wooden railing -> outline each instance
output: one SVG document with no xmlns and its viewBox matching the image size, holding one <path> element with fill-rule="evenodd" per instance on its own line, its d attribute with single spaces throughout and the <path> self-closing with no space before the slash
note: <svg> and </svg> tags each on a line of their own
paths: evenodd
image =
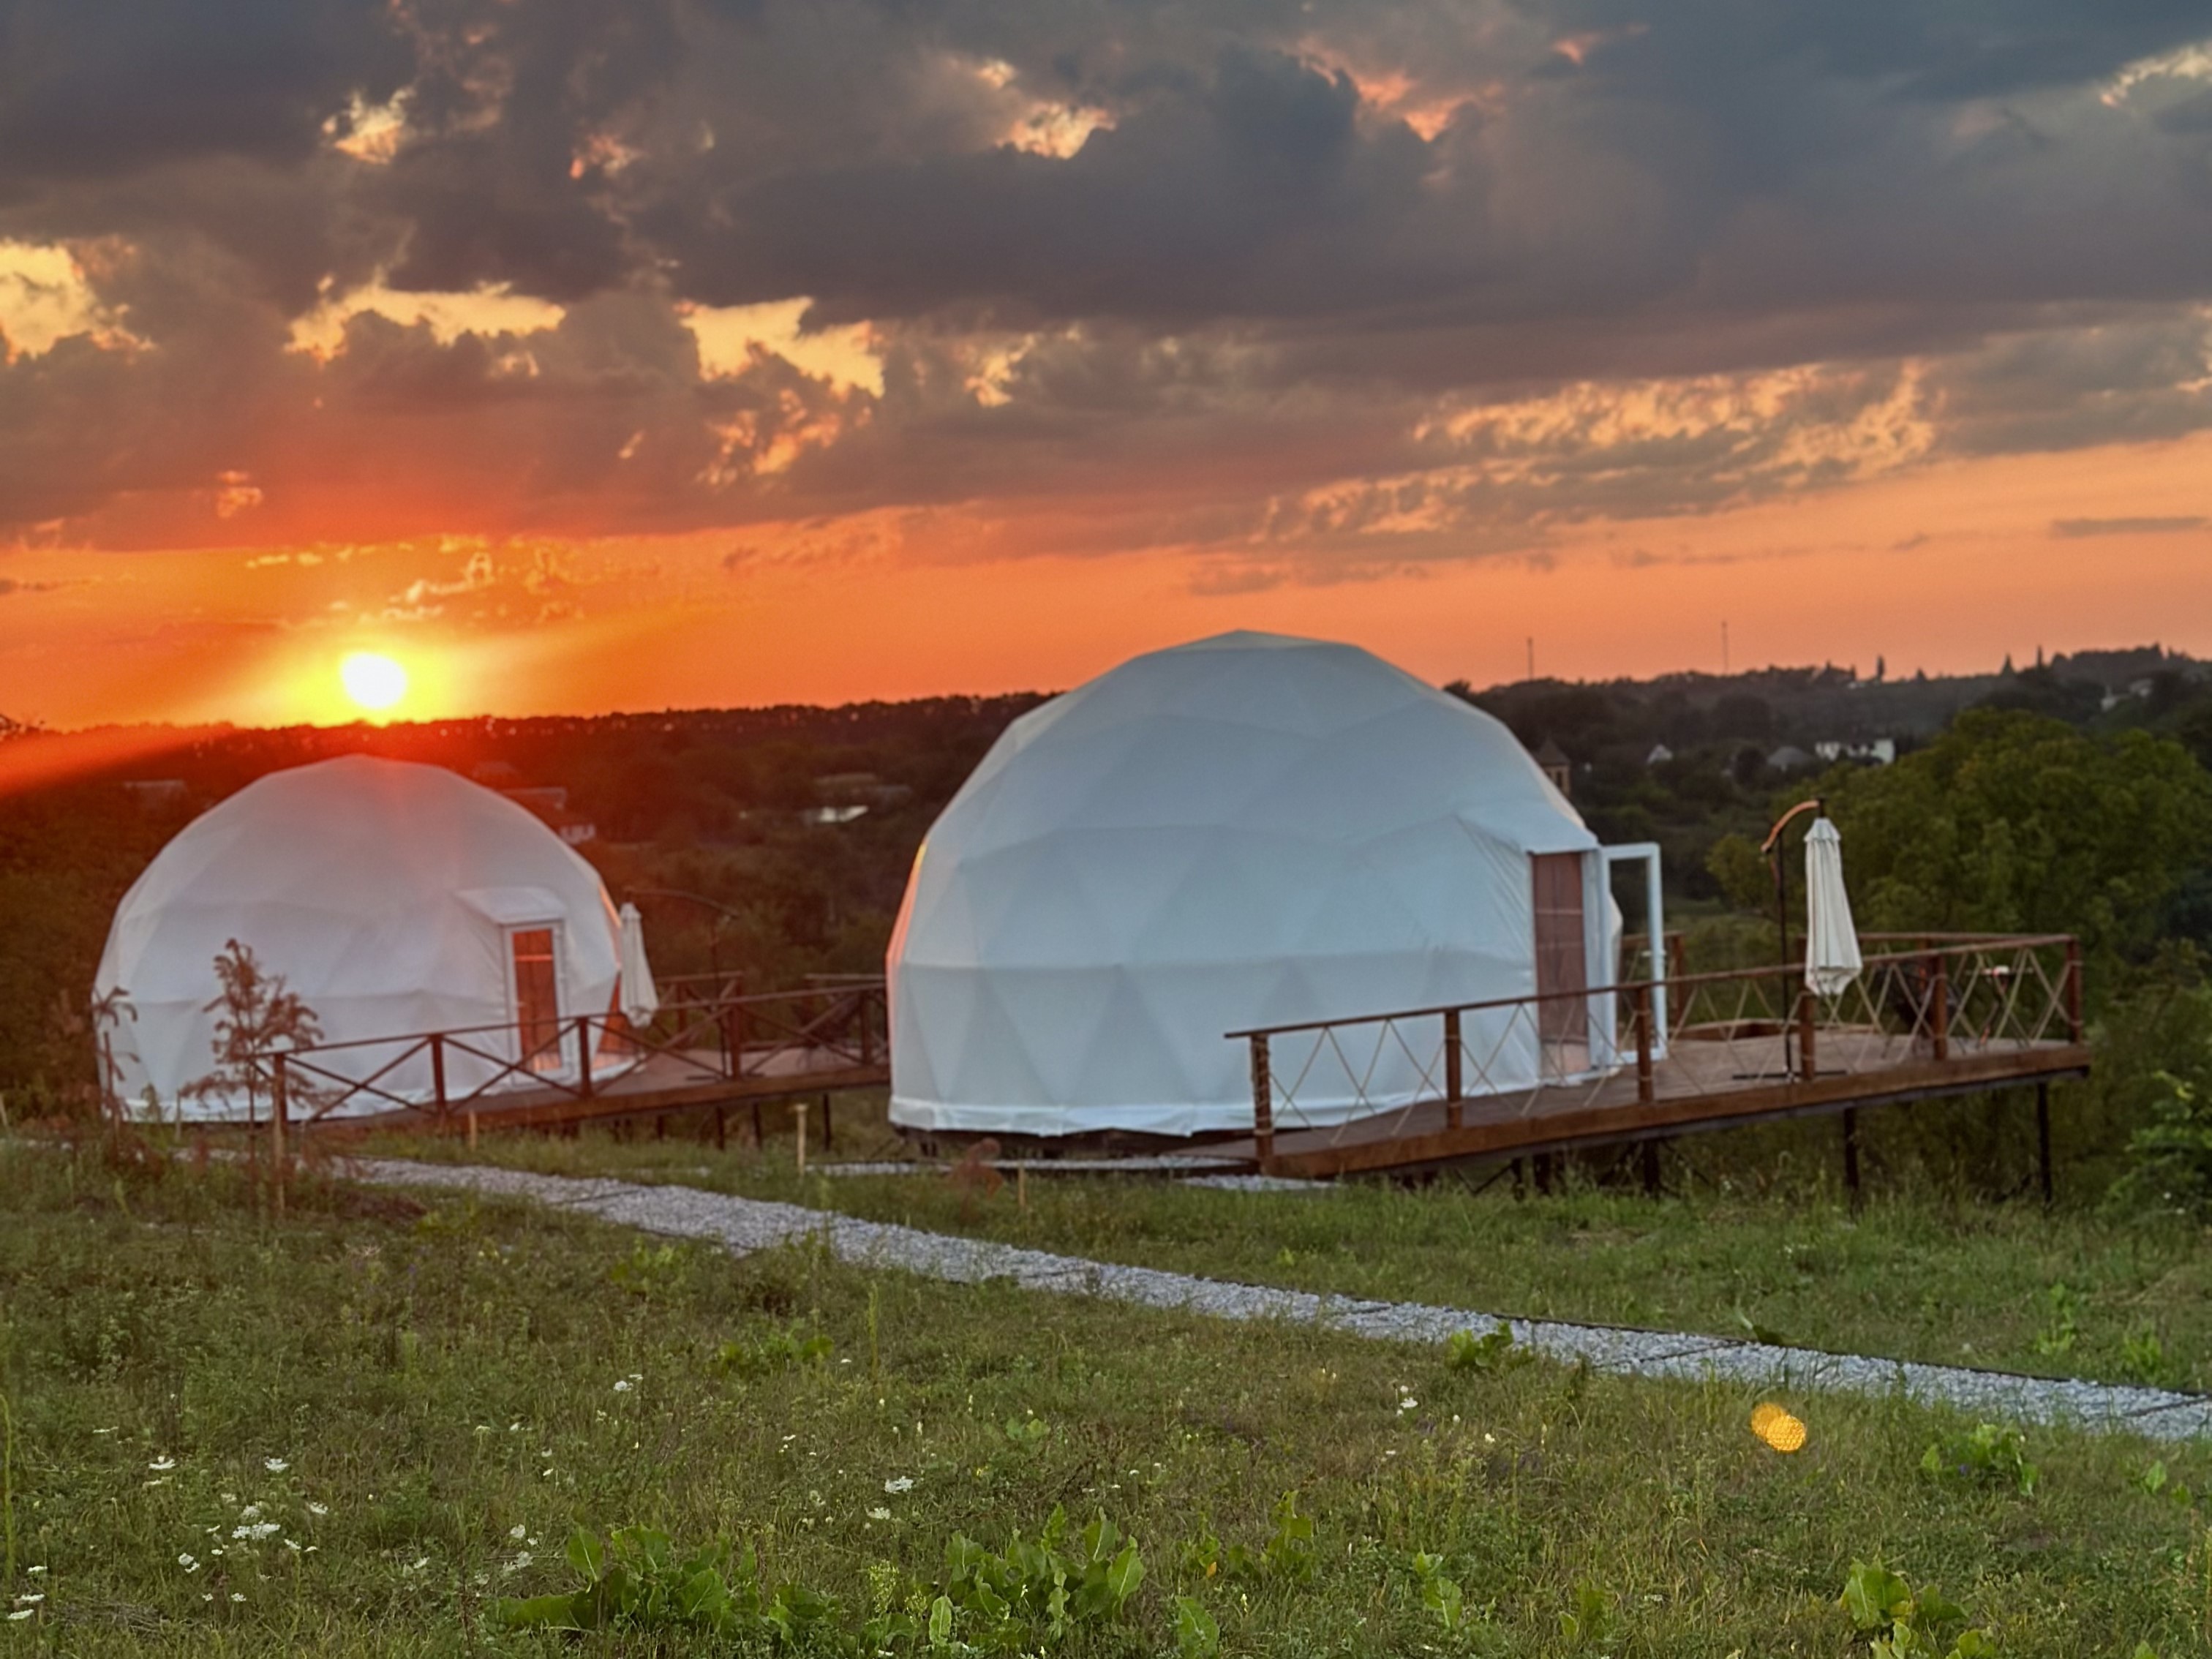
<svg viewBox="0 0 2212 1659">
<path fill-rule="evenodd" d="M 1335 1129 L 1441 1103 L 1447 1128 L 1460 1128 L 1468 1103 L 1526 1115 L 1618 1101 L 1644 1104 L 1687 1094 L 1709 1093 L 2083 1042 L 2081 966 L 2078 941 L 2069 936 L 1865 935 L 1863 971 L 1832 997 L 1808 988 L 1802 964 L 1669 975 L 1588 988 L 1246 1030 L 1226 1034 L 1249 1044 L 1256 1150 L 1267 1159 L 1279 1126 Z M 1581 1020 L 1543 1012 L 1562 1003 L 1583 1004 Z"/>
<path fill-rule="evenodd" d="M 269 1050 L 249 1058 L 253 1089 L 271 1101 L 271 1124 L 281 1136 L 287 1123 L 312 1123 L 344 1110 L 425 1110 L 440 1121 L 497 1103 L 498 1096 L 532 1090 L 588 1101 L 644 1064 L 657 1066 L 656 1085 L 674 1087 L 788 1075 L 832 1066 L 875 1067 L 888 1056 L 887 1003 L 883 981 L 859 981 L 775 993 L 740 994 L 732 975 L 694 975 L 664 984 L 659 1010 L 641 1028 L 618 1012 L 565 1016 L 545 1024 L 542 1038 L 514 1021 Z"/>
</svg>

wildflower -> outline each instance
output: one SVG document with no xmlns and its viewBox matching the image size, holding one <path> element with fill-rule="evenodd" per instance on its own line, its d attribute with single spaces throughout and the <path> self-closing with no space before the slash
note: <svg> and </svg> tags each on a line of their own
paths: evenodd
<svg viewBox="0 0 2212 1659">
<path fill-rule="evenodd" d="M 242 1521 L 249 1522 L 257 1521 L 261 1517 L 262 1512 L 260 1506 L 257 1504 L 248 1504 L 240 1512 Z"/>
<path fill-rule="evenodd" d="M 328 1515 L 329 1511 L 328 1506 L 319 1502 L 310 1501 L 305 1505 L 309 1513 L 319 1517 Z"/>
<path fill-rule="evenodd" d="M 868 1511 L 869 1519 L 875 1521 L 890 1521 L 892 1517 L 892 1513 L 889 1508 L 878 1505 Z"/>
<path fill-rule="evenodd" d="M 520 1571 L 531 1565 L 534 1558 L 528 1551 L 519 1553 L 503 1565 L 502 1571 L 507 1573 Z"/>
<path fill-rule="evenodd" d="M 519 1541 L 526 1536 L 526 1526 L 521 1523 L 518 1523 L 509 1529 L 508 1536 L 512 1540 Z"/>
<path fill-rule="evenodd" d="M 24 1607 L 9 1613 L 6 1616 L 9 1621 L 18 1621 L 31 1619 L 35 1609 L 29 1607 Z"/>
<path fill-rule="evenodd" d="M 185 1569 L 188 1573 L 196 1571 L 201 1563 L 189 1553 L 180 1553 L 177 1559 L 178 1565 Z"/>
<path fill-rule="evenodd" d="M 44 1593 L 27 1593 L 17 1595 L 15 1599 L 15 1604 L 19 1606 L 33 1605 L 43 1601 L 46 1598 Z"/>
<path fill-rule="evenodd" d="M 46 1573 L 47 1569 L 44 1565 L 28 1566 L 26 1571 L 28 1575 L 34 1576 L 41 1576 Z"/>
<path fill-rule="evenodd" d="M 301 1545 L 287 1536 L 282 1540 L 283 1547 L 295 1553 L 299 1553 L 301 1548 Z"/>
<path fill-rule="evenodd" d="M 1418 1400 L 1411 1395 L 1406 1395 L 1401 1398 L 1398 1403 L 1398 1409 L 1401 1413 L 1410 1412 L 1418 1408 Z"/>
<path fill-rule="evenodd" d="M 234 1603 L 243 1603 L 246 1598 L 242 1593 L 233 1591 L 229 1599 Z"/>
<path fill-rule="evenodd" d="M 276 1534 L 280 1529 L 276 1522 L 256 1522 L 234 1528 L 230 1535 L 234 1540 L 258 1541 Z"/>
<path fill-rule="evenodd" d="M 884 1489 L 886 1493 L 896 1495 L 912 1490 L 915 1483 L 911 1477 L 899 1476 L 887 1480 L 884 1484 Z"/>
<path fill-rule="evenodd" d="M 173 1469 L 177 1466 L 174 1459 L 165 1455 L 151 1462 L 147 1466 L 149 1470 L 157 1473 L 164 1473 Z"/>
<path fill-rule="evenodd" d="M 635 1386 L 630 1379 L 624 1378 L 617 1381 L 612 1385 L 615 1392 L 628 1392 Z"/>
</svg>

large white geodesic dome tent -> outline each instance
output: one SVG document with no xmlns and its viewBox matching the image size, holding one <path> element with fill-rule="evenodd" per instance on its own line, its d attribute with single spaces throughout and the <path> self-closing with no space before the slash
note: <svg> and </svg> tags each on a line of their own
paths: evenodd
<svg viewBox="0 0 2212 1659">
<path fill-rule="evenodd" d="M 118 905 L 96 977 L 94 996 L 114 999 L 101 1036 L 112 1052 L 112 1086 L 129 1111 L 188 1121 L 244 1116 L 246 1101 L 189 1087 L 214 1073 L 216 958 L 235 939 L 314 1011 L 328 1043 L 501 1025 L 443 1054 L 448 1089 L 458 1094 L 502 1081 L 501 1070 L 570 1016 L 608 1013 L 617 994 L 620 922 L 595 870 L 526 808 L 441 768 L 355 755 L 265 775 L 193 821 L 162 849 Z M 354 1078 L 390 1066 L 375 1082 L 382 1095 L 422 1101 L 433 1088 L 429 1059 L 395 1043 L 316 1054 L 317 1063 Z M 334 1116 L 386 1109 L 393 1101 L 365 1093 L 333 1108 Z M 550 1051 L 538 1069 L 571 1067 L 574 1057 Z"/>
<path fill-rule="evenodd" d="M 1249 1129 L 1254 1121 L 1248 1048 L 1224 1034 L 1243 1029 L 1535 994 L 1541 860 L 1554 860 L 1547 915 L 1581 984 L 1606 985 L 1620 933 L 1595 838 L 1504 725 L 1356 647 L 1240 632 L 1139 657 L 1030 713 L 1008 729 L 937 821 L 917 858 L 888 955 L 893 1023 L 892 1121 L 919 1130 L 1053 1135 L 1116 1130 L 1174 1135 Z M 1301 1119 L 1325 1124 L 1413 1095 L 1423 1079 L 1387 1057 L 1362 1088 L 1302 1096 Z M 1469 1027 L 1469 1044 L 1486 1044 L 1491 1085 L 1534 1079 L 1543 1063 L 1534 1024 Z M 1592 1066 L 1611 1060 L 1590 1021 Z"/>
</svg>

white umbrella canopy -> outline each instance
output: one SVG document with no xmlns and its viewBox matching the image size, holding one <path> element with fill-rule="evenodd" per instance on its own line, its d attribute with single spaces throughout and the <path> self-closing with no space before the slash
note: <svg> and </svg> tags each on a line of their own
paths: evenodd
<svg viewBox="0 0 2212 1659">
<path fill-rule="evenodd" d="M 1819 817 L 1807 835 L 1805 847 L 1808 924 L 1805 968 L 1807 982 L 1820 997 L 1834 998 L 1850 986 L 1863 969 L 1863 958 L 1844 878 L 1839 833 L 1826 816 Z"/>
<path fill-rule="evenodd" d="M 651 1020 L 659 1007 L 659 1000 L 646 952 L 641 917 L 634 903 L 625 902 L 619 910 L 620 988 L 622 1012 L 633 1027 L 641 1026 Z"/>
</svg>

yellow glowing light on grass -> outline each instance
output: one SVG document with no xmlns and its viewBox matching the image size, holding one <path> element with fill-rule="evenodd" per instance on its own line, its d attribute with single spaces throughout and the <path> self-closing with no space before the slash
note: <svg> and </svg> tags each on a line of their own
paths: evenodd
<svg viewBox="0 0 2212 1659">
<path fill-rule="evenodd" d="M 1777 1452 L 1789 1454 L 1799 1451 L 1808 1442 L 1808 1428 L 1802 1421 L 1778 1405 L 1769 1402 L 1759 1405 L 1752 1414 L 1750 1426 L 1753 1434 Z"/>
<path fill-rule="evenodd" d="M 379 653 L 355 652 L 344 657 L 339 665 L 339 678 L 348 696 L 364 711 L 381 712 L 395 707 L 407 693 L 410 678 L 405 668 L 394 659 Z"/>
</svg>

